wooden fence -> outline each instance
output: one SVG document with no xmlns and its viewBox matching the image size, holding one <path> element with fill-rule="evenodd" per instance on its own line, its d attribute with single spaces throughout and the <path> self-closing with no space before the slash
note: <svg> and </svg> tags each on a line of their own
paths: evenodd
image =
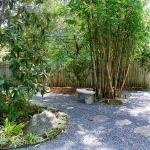
<svg viewBox="0 0 150 150">
<path fill-rule="evenodd" d="M 48 82 L 49 86 L 52 87 L 79 87 L 79 83 L 75 78 L 72 73 L 68 71 L 62 70 L 61 66 L 57 65 L 55 69 L 55 71 L 50 72 L 50 76 L 47 82 Z M 146 86 L 150 85 L 150 73 L 148 73 L 137 63 L 135 63 L 130 66 L 129 72 L 125 86 L 130 87 L 148 87 Z M 5 73 L 9 78 L 11 75 L 11 71 L 9 70 L 9 66 L 10 66 L 9 62 L 1 62 L 0 65 L 0 72 L 3 73 Z M 88 75 L 83 83 L 83 87 L 92 87 L 92 80 L 91 71 L 87 70 L 87 71 L 89 75 Z M 74 80 L 72 82 L 69 78 L 69 76 L 72 76 Z"/>
<path fill-rule="evenodd" d="M 73 74 L 73 73 L 69 71 L 62 70 L 60 69 L 61 68 L 57 69 L 62 71 L 60 71 L 52 72 L 51 71 L 50 76 L 48 82 L 50 87 L 80 87 L 80 83 L 78 82 L 76 78 Z M 83 87 L 92 87 L 92 78 L 91 74 L 92 74 L 90 70 L 86 70 L 87 73 L 88 71 L 88 75 L 85 80 L 84 82 L 83 80 Z M 70 78 L 71 75 L 71 80 Z"/>
<path fill-rule="evenodd" d="M 135 63 L 131 65 L 130 64 L 129 72 L 125 85 L 125 86 L 130 87 L 148 87 L 146 86 L 150 85 L 150 73 L 146 72 L 147 71 L 138 64 L 139 63 Z M 54 72 L 50 74 L 49 82 L 49 86 L 52 87 L 79 87 L 79 84 L 77 80 L 76 80 L 73 82 L 70 81 L 68 77 L 71 73 L 72 72 L 67 72 L 59 68 L 57 69 L 62 71 L 55 72 L 54 74 Z M 83 84 L 83 87 L 92 87 L 92 79 L 91 70 L 88 76 L 85 80 Z"/>
<path fill-rule="evenodd" d="M 132 87 L 146 87 L 150 85 L 150 72 L 148 72 L 142 67 L 137 63 L 133 63 L 135 64 L 130 65 L 129 72 L 125 85 L 125 86 Z"/>
<path fill-rule="evenodd" d="M 12 73 L 11 72 L 9 68 L 10 64 L 10 62 L 6 61 L 1 61 L 0 64 L 0 73 L 5 74 L 6 74 L 7 77 L 10 77 Z"/>
</svg>

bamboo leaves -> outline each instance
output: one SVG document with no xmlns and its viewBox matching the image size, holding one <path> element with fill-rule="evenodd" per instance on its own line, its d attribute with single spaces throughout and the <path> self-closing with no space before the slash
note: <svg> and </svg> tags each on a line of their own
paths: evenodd
<svg viewBox="0 0 150 150">
<path fill-rule="evenodd" d="M 144 39 L 142 35 L 145 33 L 145 25 L 143 7 L 143 2 L 140 0 L 133 1 L 131 0 L 126 1 L 124 0 L 120 1 L 120 0 L 115 1 L 113 0 L 92 0 L 88 1 L 84 0 L 82 2 L 78 0 L 79 1 L 70 1 L 74 4 L 72 6 L 68 5 L 74 10 L 73 8 L 78 9 L 80 16 L 83 19 L 85 15 L 88 28 L 89 43 L 91 51 L 91 61 L 93 65 L 93 75 L 94 79 L 93 86 L 97 88 L 102 94 L 105 97 L 115 97 L 116 90 L 122 92 L 128 72 L 131 61 L 134 60 L 135 52 L 136 49 L 139 48 L 138 42 Z"/>
</svg>

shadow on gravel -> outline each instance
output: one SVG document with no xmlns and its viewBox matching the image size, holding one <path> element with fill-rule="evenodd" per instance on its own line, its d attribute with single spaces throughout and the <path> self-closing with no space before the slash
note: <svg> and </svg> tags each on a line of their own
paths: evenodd
<svg viewBox="0 0 150 150">
<path fill-rule="evenodd" d="M 47 106 L 51 106 L 59 110 L 68 114 L 69 115 L 68 124 L 68 128 L 60 135 L 56 139 L 46 142 L 35 147 L 26 148 L 30 150 L 34 149 L 41 150 L 49 150 L 47 149 L 56 150 L 149 150 L 150 146 L 150 137 L 146 137 L 139 133 L 135 133 L 135 129 L 142 126 L 146 126 L 150 124 L 150 92 L 142 91 L 133 91 L 131 92 L 124 92 L 123 94 L 127 96 L 130 100 L 126 104 L 118 106 L 112 106 L 99 103 L 96 103 L 88 105 L 82 103 L 77 100 L 77 96 L 75 95 L 51 94 L 47 94 L 42 98 L 39 94 L 31 100 L 34 102 L 38 102 L 42 103 Z M 98 120 L 93 120 L 97 117 L 98 118 L 104 117 L 109 119 L 101 119 L 104 121 Z M 145 132 L 150 132 L 149 130 Z"/>
</svg>

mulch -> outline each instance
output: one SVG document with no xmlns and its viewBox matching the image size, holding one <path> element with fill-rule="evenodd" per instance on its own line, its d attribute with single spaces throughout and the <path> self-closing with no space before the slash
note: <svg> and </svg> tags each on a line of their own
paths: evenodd
<svg viewBox="0 0 150 150">
<path fill-rule="evenodd" d="M 55 94 L 75 94 L 76 92 L 76 88 L 70 87 L 54 87 L 50 88 L 49 92 Z"/>
<path fill-rule="evenodd" d="M 76 88 L 70 87 L 52 87 L 46 92 L 49 92 L 53 94 L 76 94 Z M 91 88 L 86 88 L 86 89 L 91 91 L 93 89 Z"/>
<path fill-rule="evenodd" d="M 54 94 L 70 94 L 73 95 L 71 94 L 76 94 L 76 88 L 72 87 L 52 87 L 48 89 L 47 92 Z M 124 90 L 129 91 L 133 91 L 142 90 L 142 87 L 132 87 L 128 88 L 130 87 L 125 87 Z M 92 88 L 85 88 L 88 90 L 92 91 Z"/>
</svg>

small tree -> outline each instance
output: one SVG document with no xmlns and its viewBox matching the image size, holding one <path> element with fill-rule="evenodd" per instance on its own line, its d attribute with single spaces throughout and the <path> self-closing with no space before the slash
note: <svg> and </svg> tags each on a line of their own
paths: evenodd
<svg viewBox="0 0 150 150">
<path fill-rule="evenodd" d="M 43 52 L 47 50 L 46 47 L 46 37 L 47 31 L 50 26 L 50 14 L 42 9 L 42 4 L 43 6 L 44 1 L 38 0 L 28 0 L 30 1 L 22 0 L 17 1 L 9 0 L 3 0 L 0 4 L 2 6 L 0 18 L 0 36 L 1 50 L 6 46 L 10 53 L 7 58 L 11 63 L 10 68 L 12 72 L 12 78 L 11 82 L 16 81 L 18 82 L 18 86 L 10 91 L 10 101 L 14 102 L 19 99 L 20 96 L 26 95 L 31 96 L 37 93 L 40 86 L 41 90 L 41 93 L 44 94 L 45 90 L 46 83 L 44 81 L 47 76 L 46 72 L 48 67 L 46 60 L 43 56 Z M 4 92 L 8 93 L 11 85 L 7 84 L 8 80 L 4 80 L 2 75 L 0 79 L 0 84 L 1 88 L 0 93 Z M 38 79 L 43 78 L 43 84 L 39 84 Z"/>
</svg>

